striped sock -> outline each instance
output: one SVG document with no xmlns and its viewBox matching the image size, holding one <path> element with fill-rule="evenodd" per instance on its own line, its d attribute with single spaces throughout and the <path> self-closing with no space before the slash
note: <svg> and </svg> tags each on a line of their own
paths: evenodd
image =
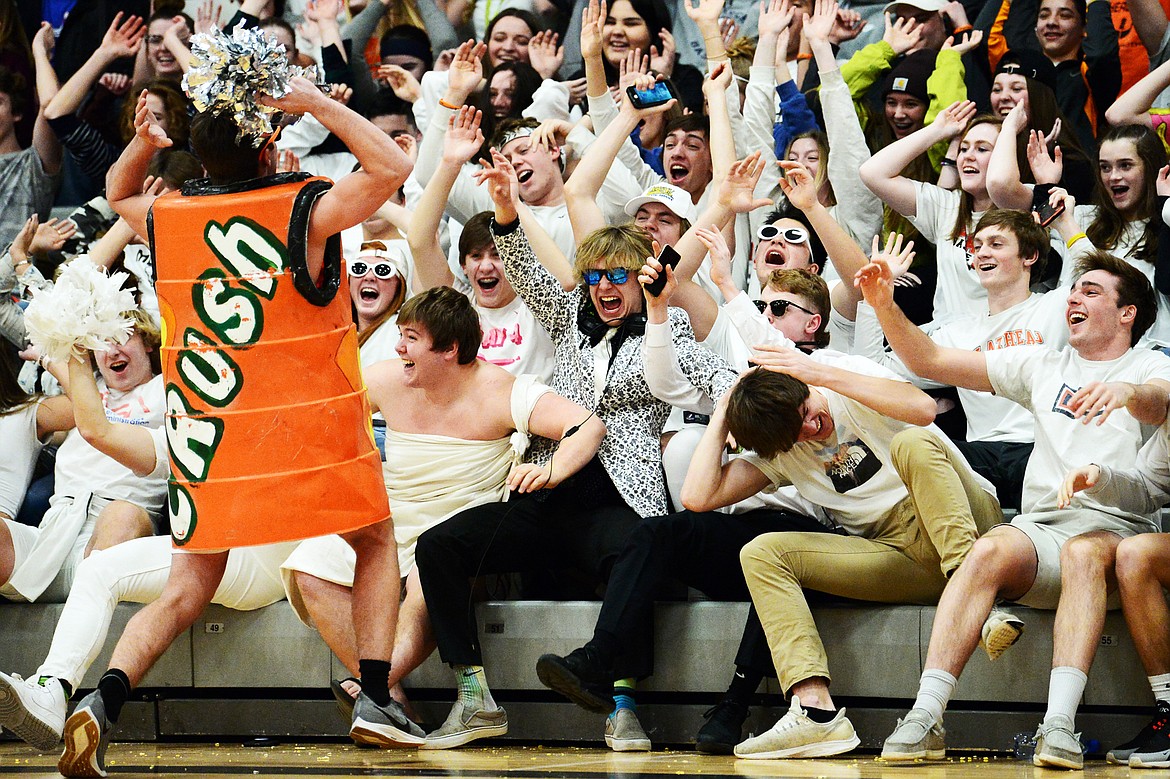
<svg viewBox="0 0 1170 779">
<path fill-rule="evenodd" d="M 628 709 L 636 712 L 636 702 L 635 698 L 636 680 L 632 678 L 628 678 L 615 681 L 613 688 L 613 697 L 615 704 L 615 709 L 614 713 L 622 709 Z"/>
</svg>

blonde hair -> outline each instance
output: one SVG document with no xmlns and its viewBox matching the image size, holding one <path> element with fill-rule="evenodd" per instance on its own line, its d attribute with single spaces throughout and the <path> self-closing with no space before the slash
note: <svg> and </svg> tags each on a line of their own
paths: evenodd
<svg viewBox="0 0 1170 779">
<path fill-rule="evenodd" d="M 149 355 L 152 371 L 156 375 L 162 372 L 161 363 L 161 354 L 162 336 L 160 327 L 154 317 L 148 312 L 140 308 L 124 312 L 132 320 L 135 332 L 141 335 L 145 346 L 149 348 Z"/>
<path fill-rule="evenodd" d="M 607 270 L 618 268 L 624 268 L 633 272 L 638 271 L 653 252 L 651 240 L 643 228 L 629 224 L 602 227 L 589 234 L 579 243 L 574 263 L 574 274 L 579 283 L 583 278 L 583 271 L 597 267 Z"/>
</svg>

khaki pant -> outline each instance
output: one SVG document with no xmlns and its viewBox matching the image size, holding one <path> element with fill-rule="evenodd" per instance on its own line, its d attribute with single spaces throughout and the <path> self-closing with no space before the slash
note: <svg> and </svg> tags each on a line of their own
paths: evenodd
<svg viewBox="0 0 1170 779">
<path fill-rule="evenodd" d="M 874 522 L 868 538 L 810 533 L 772 533 L 759 536 L 740 551 L 745 577 L 766 635 L 782 688 L 786 691 L 798 682 L 815 677 L 830 678 L 827 659 L 802 588 L 858 600 L 928 605 L 937 602 L 949 576 L 962 561 L 978 536 L 1003 519 L 998 501 L 980 487 L 959 455 L 951 453 L 934 432 L 914 427 L 896 435 L 890 447 L 894 464 L 911 495 Z"/>
</svg>

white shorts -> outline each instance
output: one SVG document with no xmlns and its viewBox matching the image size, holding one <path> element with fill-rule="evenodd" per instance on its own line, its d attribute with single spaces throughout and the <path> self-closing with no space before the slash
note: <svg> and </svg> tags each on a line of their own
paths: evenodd
<svg viewBox="0 0 1170 779">
<path fill-rule="evenodd" d="M 1024 596 L 1014 601 L 1033 608 L 1053 610 L 1059 603 L 1061 591 L 1061 550 L 1069 539 L 1092 532 L 1105 531 L 1113 533 L 1123 539 L 1150 530 L 1143 524 L 1137 524 L 1111 514 L 1082 508 L 1018 515 L 1006 524 L 1023 532 L 1033 544 L 1037 557 L 1036 576 L 1032 586 Z M 1113 609 L 1120 605 L 1119 595 L 1115 592 L 1109 596 L 1107 607 Z"/>
</svg>

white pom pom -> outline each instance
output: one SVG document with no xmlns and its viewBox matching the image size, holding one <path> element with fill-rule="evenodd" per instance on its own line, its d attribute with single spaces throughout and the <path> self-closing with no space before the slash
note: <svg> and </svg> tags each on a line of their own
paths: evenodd
<svg viewBox="0 0 1170 779">
<path fill-rule="evenodd" d="M 133 332 L 133 321 L 124 313 L 137 308 L 132 293 L 120 288 L 128 276 L 120 272 L 109 276 L 87 257 L 81 256 L 67 264 L 52 289 L 38 292 L 25 310 L 25 320 L 31 342 L 46 357 L 53 360 L 65 360 L 84 349 L 107 351 L 109 341 L 124 342 Z"/>
</svg>

